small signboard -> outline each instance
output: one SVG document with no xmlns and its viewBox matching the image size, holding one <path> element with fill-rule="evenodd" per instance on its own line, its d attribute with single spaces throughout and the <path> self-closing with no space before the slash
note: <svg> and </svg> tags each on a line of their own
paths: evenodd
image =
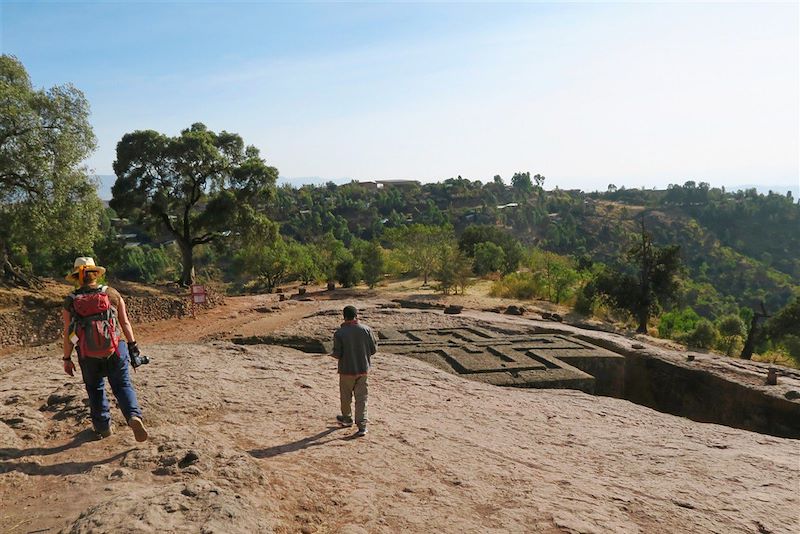
<svg viewBox="0 0 800 534">
<path fill-rule="evenodd" d="M 193 303 L 198 304 L 204 304 L 206 301 L 206 295 L 207 295 L 205 287 L 202 285 L 191 285 L 191 291 Z"/>
</svg>

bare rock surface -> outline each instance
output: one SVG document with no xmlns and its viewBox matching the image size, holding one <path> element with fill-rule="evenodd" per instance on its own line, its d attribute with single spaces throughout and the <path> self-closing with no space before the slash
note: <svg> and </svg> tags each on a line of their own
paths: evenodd
<svg viewBox="0 0 800 534">
<path fill-rule="evenodd" d="M 341 306 L 356 303 L 365 322 L 376 328 L 428 329 L 489 325 L 497 331 L 535 331 L 587 336 L 613 350 L 646 354 L 763 388 L 764 365 L 700 353 L 689 363 L 685 353 L 656 346 L 649 339 L 582 330 L 568 325 L 466 309 L 459 315 L 444 315 L 441 309 L 401 309 L 377 298 L 360 300 L 341 290 L 329 292 L 341 301 L 279 302 L 277 294 L 234 299 L 195 318 L 136 325 L 140 346 L 153 361 L 133 375 L 152 437 L 137 444 L 112 401 L 115 434 L 100 441 L 93 437 L 81 378 L 64 376 L 56 345 L 15 349 L 0 360 L 0 532 L 232 532 L 387 532 L 490 532 L 647 533 L 651 532 L 792 533 L 800 531 L 800 442 L 667 415 L 624 400 L 592 396 L 576 391 L 501 388 L 464 379 L 408 357 L 378 352 L 370 379 L 370 435 L 361 439 L 333 424 L 339 406 L 334 360 L 278 346 L 232 344 L 227 338 L 258 335 L 328 337 L 341 321 Z M 800 375 L 782 369 L 778 385 L 763 390 L 782 399 L 800 389 Z"/>
<path fill-rule="evenodd" d="M 798 532 L 798 442 L 682 419 L 619 400 L 563 390 L 520 390 L 494 387 L 462 379 L 406 357 L 378 354 L 371 380 L 370 403 L 371 434 L 359 439 L 332 424 L 338 408 L 334 360 L 275 346 L 240 346 L 221 341 L 203 344 L 164 344 L 145 347 L 154 361 L 134 375 L 152 438 L 138 445 L 115 410 L 115 435 L 99 442 L 91 437 L 80 381 L 60 374 L 58 354 L 16 354 L 6 357 L 16 363 L 0 370 L 0 475 L 0 531 L 125 532 L 699 532 Z M 320 315 L 308 320 L 314 329 L 335 316 Z M 462 320 L 441 314 L 439 322 Z"/>
</svg>

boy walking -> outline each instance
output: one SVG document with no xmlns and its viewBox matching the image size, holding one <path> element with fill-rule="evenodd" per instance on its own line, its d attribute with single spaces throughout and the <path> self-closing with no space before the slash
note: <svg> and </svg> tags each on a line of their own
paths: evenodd
<svg viewBox="0 0 800 534">
<path fill-rule="evenodd" d="M 354 423 L 351 413 L 351 402 L 355 394 L 355 421 L 358 427 L 357 436 L 365 436 L 367 432 L 367 421 L 368 373 L 370 368 L 371 356 L 376 353 L 377 347 L 376 337 L 370 328 L 366 325 L 358 323 L 357 310 L 354 306 L 346 306 L 343 310 L 344 321 L 341 326 L 334 334 L 334 340 L 332 356 L 338 360 L 339 386 L 340 390 L 341 414 L 337 416 L 337 420 L 342 426 L 349 427 Z"/>
</svg>

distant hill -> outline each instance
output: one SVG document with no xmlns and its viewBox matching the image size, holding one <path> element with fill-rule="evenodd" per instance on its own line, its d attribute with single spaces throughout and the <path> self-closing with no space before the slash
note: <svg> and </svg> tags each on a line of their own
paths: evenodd
<svg viewBox="0 0 800 534">
<path fill-rule="evenodd" d="M 329 182 L 332 182 L 338 185 L 348 183 L 353 180 L 350 178 L 328 178 L 316 176 L 310 177 L 282 177 L 278 178 L 278 185 L 288 184 L 296 188 L 305 185 L 323 185 Z M 98 188 L 98 195 L 101 200 L 108 201 L 112 199 L 111 189 L 116 180 L 116 175 L 95 175 L 94 177 L 99 181 Z"/>
</svg>

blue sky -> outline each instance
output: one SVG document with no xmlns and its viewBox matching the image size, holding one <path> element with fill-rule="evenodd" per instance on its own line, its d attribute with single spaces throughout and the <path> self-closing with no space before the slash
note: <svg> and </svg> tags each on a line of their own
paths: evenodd
<svg viewBox="0 0 800 534">
<path fill-rule="evenodd" d="M 115 145 L 125 132 L 151 128 L 172 135 L 198 120 L 213 129 L 238 132 L 286 177 L 439 180 L 458 175 L 486 181 L 497 173 L 508 179 L 518 169 L 546 175 L 548 187 L 603 189 L 610 183 L 632 187 L 661 187 L 691 179 L 719 185 L 764 184 L 798 188 L 800 134 L 800 13 L 797 4 L 390 3 L 144 2 L 2 2 L 0 9 L 0 48 L 22 60 L 37 87 L 73 82 L 89 99 L 99 148 L 86 163 L 98 174 L 111 174 Z"/>
</svg>

